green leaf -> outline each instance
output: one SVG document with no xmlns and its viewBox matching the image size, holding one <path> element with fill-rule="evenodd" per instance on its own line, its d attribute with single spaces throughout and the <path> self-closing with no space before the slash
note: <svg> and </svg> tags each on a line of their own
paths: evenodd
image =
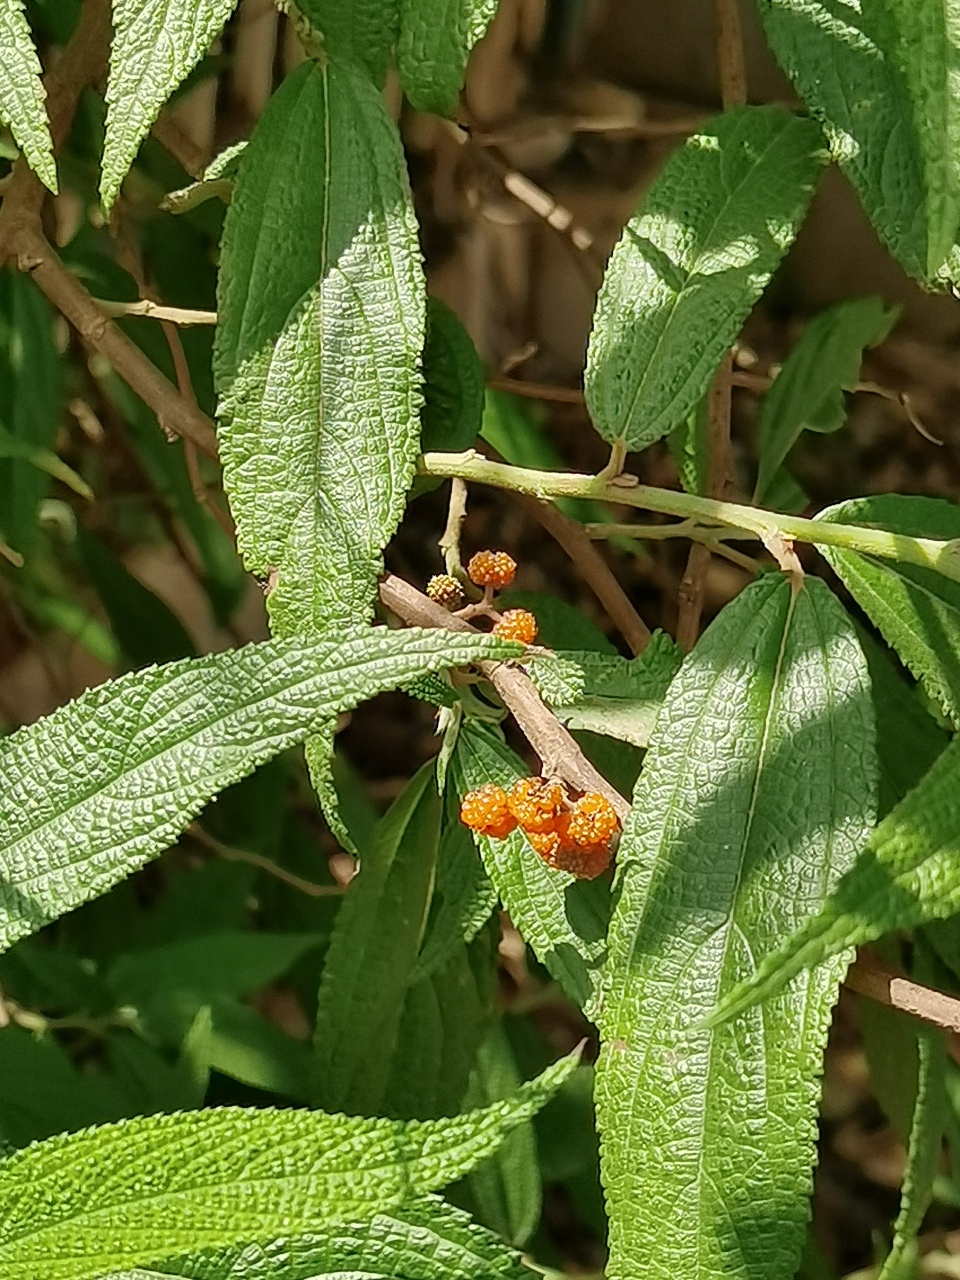
<svg viewBox="0 0 960 1280">
<path fill-rule="evenodd" d="M 813 317 L 762 401 L 757 426 L 760 464 L 753 500 L 757 505 L 764 505 L 779 468 L 803 430 L 829 434 L 842 426 L 847 413 L 843 392 L 852 390 L 859 380 L 863 348 L 883 342 L 898 317 L 900 308 L 888 308 L 879 296 L 842 302 Z"/>
<path fill-rule="evenodd" d="M 558 718 L 570 729 L 590 731 L 619 739 L 639 747 L 646 747 L 668 688 L 681 664 L 682 652 L 672 639 L 658 630 L 640 656 L 633 659 L 588 652 L 561 652 L 559 657 L 577 662 L 582 671 L 584 680 L 582 697 L 571 705 L 556 703 L 544 694 Z"/>
<path fill-rule="evenodd" d="M 33 1280 L 41 1270 L 46 1280 L 89 1280 L 122 1267 L 160 1265 L 190 1251 L 230 1246 L 239 1240 L 254 1242 L 369 1219 L 448 1183 L 494 1152 L 507 1134 L 536 1113 L 576 1066 L 576 1055 L 559 1061 L 507 1101 L 453 1119 L 408 1123 L 307 1112 L 226 1108 L 136 1119 L 47 1140 L 0 1162 L 0 1272 L 6 1280 Z"/>
<path fill-rule="evenodd" d="M 353 0 L 349 5 L 340 0 L 294 0 L 297 7 L 321 36 L 325 51 L 332 56 L 350 59 L 362 65 L 378 88 L 383 88 L 399 28 L 399 0 Z"/>
<path fill-rule="evenodd" d="M 529 1272 L 520 1267 L 517 1255 L 487 1230 L 473 1224 L 465 1214 L 431 1196 L 409 1201 L 389 1212 L 376 1212 L 370 1219 L 320 1231 L 316 1226 L 300 1236 L 276 1239 L 262 1245 L 239 1246 L 201 1257 L 177 1261 L 170 1266 L 189 1280 L 315 1280 L 318 1270 L 343 1265 L 373 1269 L 418 1280 L 529 1280 Z"/>
<path fill-rule="evenodd" d="M 53 1036 L 40 1038 L 16 1026 L 8 1026 L 0 1030 L 0 1127 L 8 1140 L 19 1147 L 62 1131 L 122 1118 L 130 1110 L 122 1093 L 112 1086 L 110 1079 L 102 1073 L 78 1070 Z"/>
<path fill-rule="evenodd" d="M 876 828 L 854 867 L 845 875 L 818 915 L 758 963 L 754 976 L 725 995 L 709 1019 L 714 1023 L 733 1017 L 774 993 L 801 970 L 892 932 L 950 916 L 960 910 L 960 739 L 955 737 L 919 784 Z"/>
<path fill-rule="evenodd" d="M 944 1083 L 947 1066 L 947 1057 L 942 1031 L 922 1024 L 918 1027 L 919 1075 L 901 1196 L 901 1206 L 895 1223 L 892 1246 L 878 1274 L 877 1280 L 905 1280 L 913 1271 L 912 1264 L 916 1256 L 917 1238 L 925 1214 L 933 1198 L 934 1182 L 939 1170 L 947 1108 L 947 1100 Z"/>
<path fill-rule="evenodd" d="M 93 492 L 84 480 L 52 451 L 33 446 L 27 441 L 19 439 L 0 425 L 0 458 L 21 460 L 67 485 L 76 493 L 89 500 L 93 498 Z"/>
<path fill-rule="evenodd" d="M 595 994 L 597 969 L 605 954 L 607 922 L 610 908 L 609 891 L 604 881 L 576 881 L 570 874 L 548 868 L 518 829 L 503 841 L 475 836 L 487 873 L 523 939 L 565 991 L 580 1007 L 587 1006 Z M 493 728 L 469 719 L 461 730 L 451 764 L 452 776 L 461 795 L 492 780 L 507 789 L 528 771 Z"/>
<path fill-rule="evenodd" d="M 960 36 L 960 18 L 954 5 L 943 0 L 918 5 L 912 0 L 867 0 L 855 5 L 836 0 L 758 0 L 768 42 L 802 98 L 824 128 L 834 156 L 856 188 L 869 218 L 909 274 L 933 282 L 956 236 L 960 210 L 960 100 L 955 54 Z"/>
<path fill-rule="evenodd" d="M 56 167 L 46 110 L 45 92 L 41 79 L 41 68 L 25 13 L 23 0 L 3 0 L 0 9 L 0 120 L 8 125 L 18 146 L 29 164 L 52 193 L 58 190 Z"/>
<path fill-rule="evenodd" d="M 618 851 L 619 895 L 610 928 L 600 1025 L 603 1048 L 597 1069 L 597 1106 L 611 1235 L 610 1280 L 635 1275 L 638 1257 L 651 1276 L 794 1276 L 804 1239 L 815 1149 L 821 1057 L 842 970 L 838 963 L 796 984 L 747 1023 L 708 1031 L 698 1019 L 768 950 L 816 912 L 867 836 L 874 810 L 873 716 L 866 665 L 845 612 L 820 579 L 807 578 L 798 591 L 782 575 L 767 575 L 747 588 L 719 615 L 684 662 L 661 711 Z"/>
<path fill-rule="evenodd" d="M 238 0 L 113 0 L 114 35 L 106 94 L 107 112 L 100 193 L 103 209 L 109 212 L 141 143 L 170 95 L 201 60 L 231 14 Z"/>
<path fill-rule="evenodd" d="M 470 942 L 496 909 L 497 895 L 487 876 L 470 832 L 459 820 L 459 797 L 449 787 L 445 799 L 445 815 L 438 848 L 434 889 L 422 944 L 411 977 L 411 982 L 417 982 L 440 969 L 459 952 L 462 944 Z"/>
<path fill-rule="evenodd" d="M 151 662 L 167 662 L 194 655 L 197 650 L 179 619 L 162 600 L 140 582 L 94 535 L 80 528 L 77 535 L 76 548 L 84 571 L 95 588 L 109 619 L 111 629 L 128 661 L 134 666 L 141 666 Z"/>
<path fill-rule="evenodd" d="M 0 463 L 0 525 L 19 550 L 29 553 L 38 538 L 38 508 L 50 489 L 48 474 L 91 496 L 83 481 L 52 452 L 62 411 L 63 361 L 54 341 L 53 310 L 33 282 L 21 273 L 9 268 L 0 271 L 0 422 L 5 429 L 0 440 L 0 456 L 10 460 Z"/>
<path fill-rule="evenodd" d="M 468 946 L 461 942 L 444 967 L 407 987 L 393 1061 L 383 1098 L 382 1113 L 397 1119 L 430 1119 L 446 1115 L 455 1115 L 471 1104 L 464 1098 L 481 1042 L 494 1014 L 497 995 L 497 947 L 500 939 L 499 921 L 493 918 Z"/>
<path fill-rule="evenodd" d="M 933 718 L 923 704 L 916 685 L 891 654 L 865 627 L 857 627 L 858 637 L 869 668 L 876 718 L 879 771 L 878 815 L 883 818 L 921 779 L 949 743 L 950 736 Z"/>
<path fill-rule="evenodd" d="M 529 1123 L 514 1130 L 504 1141 L 494 1156 L 470 1173 L 465 1181 L 478 1218 L 511 1244 L 520 1247 L 528 1241 L 538 1226 L 542 1209 L 543 1192 L 534 1127 Z M 512 1095 L 520 1085 L 521 1078 L 502 1022 L 496 1022 L 481 1047 L 465 1101 L 468 1106 L 477 1107 Z"/>
<path fill-rule="evenodd" d="M 960 723 L 960 585 L 933 571 L 892 560 L 882 560 L 841 549 L 820 546 L 821 551 L 868 616 L 908 668 L 954 723 Z M 946 539 L 960 538 L 960 506 L 940 499 L 913 496 L 885 495 L 843 502 L 822 512 L 817 519 L 874 526 L 899 534 Z"/>
<path fill-rule="evenodd" d="M 369 1115 L 377 1113 L 389 1076 L 401 1018 L 404 992 L 414 969 L 430 905 L 440 828 L 441 802 L 436 790 L 434 762 L 430 761 L 421 768 L 384 816 L 340 907 L 326 957 L 320 988 L 315 1034 L 317 1073 L 315 1103 L 327 1110 Z"/>
<path fill-rule="evenodd" d="M 482 437 L 504 460 L 512 465 L 547 470 L 565 470 L 567 465 L 556 446 L 541 406 L 526 398 L 495 389 L 486 389 L 481 431 Z M 603 523 L 614 519 L 605 506 L 591 500 L 558 498 L 556 504 L 564 513 L 583 522 Z M 579 617 L 588 628 L 596 630 L 576 608 L 568 606 L 570 614 Z M 576 647 L 593 647 L 578 641 Z"/>
<path fill-rule="evenodd" d="M 469 53 L 485 32 L 497 11 L 499 0 L 400 0 L 401 23 L 398 50 L 398 66 L 401 84 L 409 100 L 416 109 L 450 117 L 456 113 L 460 91 L 463 85 Z"/>
<path fill-rule="evenodd" d="M 604 633 L 579 609 L 559 597 L 533 591 L 510 590 L 498 596 L 498 609 L 524 608 L 535 614 L 538 624 L 538 643 L 554 650 L 588 651 L 612 655 L 618 654 L 616 648 Z"/>
<path fill-rule="evenodd" d="M 629 222 L 609 262 L 598 299 L 585 374 L 586 401 L 597 430 L 607 441 L 622 441 L 630 451 L 645 448 L 678 426 L 698 405 L 723 358 L 797 232 L 825 159 L 823 137 L 815 123 L 774 106 L 736 108 L 714 118 L 672 155 Z"/>
<path fill-rule="evenodd" d="M 191 992 L 199 996 L 241 996 L 248 995 L 280 977 L 304 954 L 320 945 L 322 939 L 311 934 L 228 931 L 216 932 L 154 948 L 128 952 L 121 956 L 106 973 L 105 980 L 115 994 L 118 1003 L 136 1005 L 149 1002 L 156 994 L 171 991 Z"/>
<path fill-rule="evenodd" d="M 514 656 L 519 649 L 485 636 L 465 639 L 425 632 L 376 629 L 327 642 L 275 641 L 127 675 L 91 691 L 0 743 L 0 769 L 5 781 L 0 818 L 0 863 L 5 869 L 0 891 L 0 949 L 103 891 L 165 849 L 212 796 L 284 748 L 302 740 L 319 720 L 351 707 L 364 698 L 429 670 L 497 654 Z"/>
<path fill-rule="evenodd" d="M 244 155 L 223 236 L 216 359 L 221 408 L 220 442 L 225 484 L 237 523 L 239 547 L 250 572 L 276 578 L 267 606 L 275 634 L 314 635 L 371 617 L 384 546 L 399 522 L 419 449 L 420 355 L 424 337 L 425 292 L 413 212 L 399 137 L 376 89 L 358 70 L 331 60 L 322 67 L 307 61 L 289 75 L 264 111 Z"/>
<path fill-rule="evenodd" d="M 480 433 L 484 410 L 485 370 L 471 338 L 455 313 L 437 298 L 428 297 L 426 338 L 423 356 L 424 402 L 421 413 L 421 452 L 440 450 L 456 452 L 470 448 Z"/>
</svg>

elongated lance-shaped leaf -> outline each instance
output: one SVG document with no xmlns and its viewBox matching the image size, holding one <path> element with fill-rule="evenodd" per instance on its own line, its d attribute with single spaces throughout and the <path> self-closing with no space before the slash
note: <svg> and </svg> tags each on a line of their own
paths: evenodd
<svg viewBox="0 0 960 1280">
<path fill-rule="evenodd" d="M 492 919 L 468 945 L 462 942 L 443 967 L 410 985 L 405 993 L 402 1015 L 388 1082 L 384 1093 L 381 1113 L 397 1119 L 430 1119 L 455 1114 L 478 1102 L 466 1100 L 468 1084 L 482 1040 L 495 1014 L 497 994 L 497 948 L 500 940 L 499 919 Z"/>
<path fill-rule="evenodd" d="M 722 359 L 797 232 L 826 157 L 824 140 L 817 125 L 775 106 L 738 108 L 713 119 L 674 153 L 630 220 L 609 262 L 598 299 L 585 374 L 585 395 L 596 428 L 607 441 L 623 441 L 629 450 L 643 449 L 682 423 L 698 404 Z"/>
<path fill-rule="evenodd" d="M 244 154 L 224 229 L 215 363 L 221 406 L 220 444 L 225 483 L 238 528 L 238 543 L 248 569 L 274 580 L 267 607 L 275 634 L 316 634 L 371 617 L 383 547 L 399 522 L 419 447 L 420 355 L 424 337 L 425 293 L 414 218 L 398 132 L 373 84 L 357 69 L 330 59 L 322 67 L 309 61 L 289 75 L 264 112 Z"/>
<path fill-rule="evenodd" d="M 25 13 L 23 0 L 0 0 L 0 121 L 8 125 L 18 146 L 29 164 L 51 192 L 58 192 L 57 175 L 46 109 L 45 92 L 41 79 L 41 68 Z"/>
<path fill-rule="evenodd" d="M 595 991 L 597 969 L 605 953 L 610 904 L 608 887 L 601 881 L 576 881 L 571 875 L 547 867 L 518 829 L 502 841 L 479 835 L 475 837 L 489 877 L 525 942 L 572 999 L 589 1012 Z M 467 720 L 461 730 L 451 763 L 452 777 L 461 795 L 492 781 L 507 789 L 528 772 L 520 759 L 506 745 L 496 729 L 476 721 Z"/>
<path fill-rule="evenodd" d="M 755 959 L 816 913 L 866 838 L 873 818 L 876 767 L 872 707 L 865 663 L 846 613 L 821 581 L 808 578 L 799 590 L 777 574 L 750 585 L 708 628 L 672 684 L 656 726 L 618 852 L 619 895 L 610 928 L 600 1025 L 603 1044 L 596 1081 L 604 1183 L 611 1226 L 609 1277 L 635 1277 L 639 1258 L 648 1277 L 793 1277 L 801 1254 L 812 1181 L 821 1057 L 842 968 L 838 962 L 797 983 L 748 1022 L 710 1032 L 699 1021 L 717 998 L 753 969 Z"/>
<path fill-rule="evenodd" d="M 863 348 L 883 342 L 898 317 L 899 308 L 888 308 L 880 297 L 846 300 L 819 314 L 808 324 L 761 403 L 757 429 L 760 462 L 753 501 L 763 503 L 788 452 L 804 430 L 827 433 L 840 429 L 846 417 L 843 391 L 852 389 L 859 380 Z"/>
<path fill-rule="evenodd" d="M 939 1168 L 947 1106 L 944 1077 L 948 1065 L 942 1031 L 922 1024 L 918 1028 L 919 1069 L 915 1102 L 901 1195 L 901 1206 L 894 1227 L 894 1236 L 891 1249 L 878 1274 L 878 1280 L 895 1280 L 905 1274 L 911 1251 L 915 1250 L 918 1232 L 933 1197 L 934 1184 Z"/>
<path fill-rule="evenodd" d="M 855 186 L 866 211 L 882 238 L 910 274 L 932 282 L 955 238 L 960 217 L 960 80 L 955 62 L 960 35 L 960 15 L 951 0 L 864 0 L 856 5 L 835 0 L 757 0 L 769 44 L 804 101 L 823 126 L 836 159 Z"/>
<path fill-rule="evenodd" d="M 0 275 L 0 425 L 0 512 L 4 531 L 19 551 L 29 556 L 40 536 L 39 507 L 50 488 L 48 473 L 88 497 L 92 496 L 87 485 L 52 453 L 61 419 L 63 400 L 63 358 L 56 345 L 53 310 L 33 282 L 17 271 L 5 270 Z"/>
<path fill-rule="evenodd" d="M 538 1226 L 542 1210 L 543 1188 L 533 1124 L 519 1127 L 506 1138 L 496 1153 L 467 1176 L 466 1186 L 478 1217 L 505 1239 L 519 1247 L 526 1243 Z M 511 1045 L 502 1022 L 498 1021 L 491 1028 L 480 1050 L 467 1095 L 468 1105 L 477 1106 L 509 1096 L 520 1086 L 521 1078 Z"/>
<path fill-rule="evenodd" d="M 327 1110 L 366 1115 L 377 1114 L 388 1080 L 402 1012 L 404 995 L 413 971 L 430 907 L 440 829 L 441 801 L 436 789 L 434 761 L 424 765 L 384 816 L 340 907 L 327 953 L 320 988 L 315 1033 L 316 1055 L 316 1104 Z"/>
<path fill-rule="evenodd" d="M 485 32 L 497 11 L 499 0 L 400 0 L 401 27 L 398 49 L 398 66 L 401 84 L 408 98 L 417 109 L 447 116 L 455 114 L 470 51 Z"/>
<path fill-rule="evenodd" d="M 420 673 L 493 655 L 514 656 L 519 649 L 488 637 L 463 638 L 419 631 L 356 630 L 345 638 L 323 642 L 275 641 L 132 673 L 93 690 L 0 743 L 0 775 L 4 780 L 0 821 L 0 950 L 108 888 L 166 848 L 210 798 L 283 749 L 302 740 L 315 724 L 384 689 L 401 684 Z"/>
<path fill-rule="evenodd" d="M 505 1135 L 536 1113 L 577 1065 L 577 1054 L 559 1061 L 508 1100 L 449 1120 L 408 1123 L 310 1112 L 226 1108 L 136 1119 L 47 1140 L 0 1162 L 0 1275 L 5 1280 L 90 1280 L 126 1266 L 155 1267 L 190 1251 L 263 1241 L 371 1218 L 451 1182 L 496 1150 Z"/>
<path fill-rule="evenodd" d="M 336 57 L 350 59 L 362 65 L 378 88 L 384 84 L 399 29 L 399 0 L 350 0 L 349 4 L 340 0 L 295 0 L 296 6 L 320 36 L 326 53 Z"/>
<path fill-rule="evenodd" d="M 882 635 L 954 724 L 960 724 L 960 585 L 933 571 L 891 560 L 881 560 L 842 549 L 821 547 L 821 551 Z M 835 522 L 875 525 L 897 534 L 944 539 L 960 539 L 960 507 L 944 500 L 916 496 L 882 495 L 844 502 L 822 512 L 818 518 Z"/>
<path fill-rule="evenodd" d="M 708 1021 L 716 1023 L 735 1016 L 781 989 L 795 974 L 888 933 L 946 917 L 960 911 L 960 740 L 956 736 L 915 789 L 879 824 L 853 868 L 846 874 L 817 916 L 759 962 L 755 974 L 722 997 Z"/>
<path fill-rule="evenodd" d="M 176 1261 L 168 1267 L 186 1280 L 313 1280 L 319 1270 L 337 1265 L 376 1270 L 417 1280 L 511 1280 L 529 1280 L 529 1272 L 520 1266 L 518 1256 L 492 1233 L 472 1223 L 467 1215 L 430 1195 L 409 1200 L 389 1212 L 379 1210 L 369 1220 L 334 1226 L 322 1232 L 315 1226 L 301 1236 L 283 1237 L 262 1244 L 242 1245 Z"/>
<path fill-rule="evenodd" d="M 423 356 L 424 402 L 421 417 L 421 451 L 462 451 L 472 446 L 481 429 L 484 408 L 485 369 L 472 340 L 458 317 L 444 303 L 431 296 L 427 302 L 427 329 Z"/>
<path fill-rule="evenodd" d="M 106 96 L 107 114 L 100 192 L 104 210 L 110 210 L 141 143 L 170 95 L 200 61 L 234 9 L 238 0 L 113 0 L 114 39 L 112 43 Z"/>
</svg>

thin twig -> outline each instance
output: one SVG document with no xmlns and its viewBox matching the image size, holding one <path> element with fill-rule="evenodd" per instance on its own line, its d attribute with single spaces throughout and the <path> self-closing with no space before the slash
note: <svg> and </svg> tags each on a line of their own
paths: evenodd
<svg viewBox="0 0 960 1280">
<path fill-rule="evenodd" d="M 198 843 L 211 852 L 226 860 L 244 863 L 255 867 L 296 889 L 313 897 L 340 896 L 346 891 L 346 885 L 320 885 L 302 878 L 294 873 L 283 868 L 265 856 L 226 845 L 211 835 L 195 822 L 188 826 L 186 833 Z"/>
<path fill-rule="evenodd" d="M 730 432 L 733 359 L 730 351 L 723 360 L 708 395 L 708 472 L 706 490 L 707 496 L 719 499 L 724 498 L 730 473 Z M 738 0 L 714 0 L 717 54 L 723 108 L 728 109 L 746 102 L 746 77 L 743 44 Z M 703 544 L 696 543 L 691 547 L 685 572 L 680 584 L 677 640 L 686 650 L 692 648 L 699 633 L 710 552 Z"/>
<path fill-rule="evenodd" d="M 469 596 L 479 598 L 480 593 L 469 579 L 462 564 L 460 549 L 461 530 L 467 513 L 468 492 L 466 482 L 455 476 L 452 481 L 446 525 L 439 541 L 439 547 L 444 559 L 447 574 L 457 579 L 463 586 Z"/>
<path fill-rule="evenodd" d="M 722 500 L 726 491 L 730 470 L 730 433 L 732 353 L 728 353 L 720 367 L 708 394 L 708 455 L 709 461 L 706 491 L 709 497 Z M 707 574 L 710 560 L 710 550 L 705 544 L 697 542 L 691 547 L 685 572 L 680 584 L 677 641 L 685 649 L 690 650 L 695 643 L 699 632 Z"/>
<path fill-rule="evenodd" d="M 69 133 L 81 95 L 88 86 L 97 84 L 105 74 L 111 38 L 111 0 L 84 0 L 80 16 L 65 49 L 44 78 L 47 114 L 55 153 L 62 147 Z M 41 210 L 47 194 L 46 189 L 24 159 L 20 157 L 13 166 L 9 186 L 4 190 L 0 222 L 0 265 L 18 251 L 14 242 L 18 228 L 28 226 L 39 228 Z"/>
<path fill-rule="evenodd" d="M 861 950 L 846 976 L 845 985 L 857 993 L 935 1026 L 960 1033 L 960 998 L 923 985 L 901 975 L 884 963 L 875 953 L 866 948 Z"/>
<path fill-rule="evenodd" d="M 32 227 L 21 227 L 13 242 L 20 269 L 29 272 L 44 294 L 75 327 L 84 341 L 106 357 L 116 371 L 155 413 L 161 426 L 167 433 L 193 440 L 202 453 L 217 459 L 216 435 L 209 418 L 188 402 L 132 341 L 102 312 L 82 284 L 64 265 L 41 233 Z"/>
<path fill-rule="evenodd" d="M 724 109 L 743 104 L 747 101 L 746 71 L 739 4 L 737 0 L 714 0 L 714 11 L 716 27 L 716 44 L 720 78 L 721 98 Z"/>
<path fill-rule="evenodd" d="M 532 682 L 524 672 L 512 664 L 488 661 L 480 663 L 480 671 L 491 682 L 543 764 L 545 773 L 560 778 L 576 790 L 599 792 L 611 802 L 622 822 L 629 812 L 629 804 L 592 765 L 573 738 L 544 703 Z M 467 622 L 450 614 L 404 580 L 388 573 L 380 582 L 380 597 L 383 604 L 399 618 L 411 625 L 444 628 L 457 631 L 474 631 Z"/>
<path fill-rule="evenodd" d="M 151 129 L 152 134 L 177 161 L 188 175 L 196 180 L 201 179 L 209 158 L 204 150 L 194 142 L 168 110 L 163 110 Z"/>
<path fill-rule="evenodd" d="M 487 378 L 487 386 L 493 389 L 511 393 L 526 398 L 544 401 L 580 405 L 584 405 L 584 396 L 582 391 L 578 389 L 523 381 L 519 379 L 494 375 Z"/>
<path fill-rule="evenodd" d="M 543 526 L 567 553 L 618 629 L 634 655 L 642 653 L 651 638 L 651 632 L 633 606 L 610 567 L 594 545 L 580 523 L 568 517 L 552 503 L 521 495 L 518 500 Z"/>
<path fill-rule="evenodd" d="M 93 299 L 104 314 L 112 318 L 123 317 L 146 317 L 175 324 L 184 327 L 200 325 L 216 325 L 218 320 L 217 312 L 164 306 L 145 298 L 138 301 L 121 302 L 99 299 Z"/>
</svg>

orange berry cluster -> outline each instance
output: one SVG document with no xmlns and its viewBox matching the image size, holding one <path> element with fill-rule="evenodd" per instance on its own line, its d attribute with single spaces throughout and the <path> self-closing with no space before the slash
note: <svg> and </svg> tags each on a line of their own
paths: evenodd
<svg viewBox="0 0 960 1280">
<path fill-rule="evenodd" d="M 498 622 L 493 626 L 493 634 L 503 639 L 516 641 L 525 645 L 533 644 L 537 637 L 538 627 L 535 616 L 527 610 L 518 608 L 505 611 Z"/>
<path fill-rule="evenodd" d="M 559 783 L 540 777 L 519 779 L 508 793 L 495 784 L 489 783 L 465 795 L 460 811 L 461 821 L 478 833 L 497 839 L 503 839 L 519 826 L 536 852 L 551 867 L 569 872 L 580 879 L 594 879 L 608 867 L 611 859 L 610 843 L 619 830 L 619 822 L 611 804 L 598 793 L 587 793 L 571 804 Z"/>
<path fill-rule="evenodd" d="M 511 584 L 516 573 L 517 565 L 515 561 L 507 552 L 484 550 L 475 554 L 468 563 L 467 573 L 472 582 L 478 586 L 491 587 L 500 591 Z"/>
<path fill-rule="evenodd" d="M 456 610 L 462 607 L 464 603 L 464 593 L 461 584 L 453 577 L 447 574 L 440 574 L 432 576 L 427 584 L 426 593 L 430 599 L 450 610 Z"/>
</svg>

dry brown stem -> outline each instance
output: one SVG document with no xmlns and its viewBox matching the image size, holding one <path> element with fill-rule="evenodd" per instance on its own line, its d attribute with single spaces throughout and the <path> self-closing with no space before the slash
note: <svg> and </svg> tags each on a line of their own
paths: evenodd
<svg viewBox="0 0 960 1280">
<path fill-rule="evenodd" d="M 523 671 L 508 663 L 488 661 L 480 664 L 481 671 L 494 687 L 542 762 L 545 774 L 559 778 L 576 790 L 599 792 L 608 799 L 623 823 L 629 811 L 629 804 L 590 763 L 574 739 L 543 702 L 533 683 Z M 457 631 L 475 631 L 467 622 L 450 614 L 406 581 L 388 573 L 380 582 L 380 599 L 389 610 L 408 624 L 426 627 L 440 627 Z"/>
<path fill-rule="evenodd" d="M 920 984 L 896 972 L 869 949 L 862 949 L 846 976 L 845 985 L 857 993 L 933 1025 L 960 1034 L 960 998 Z"/>
<path fill-rule="evenodd" d="M 542 501 L 528 495 L 518 495 L 517 499 L 543 526 L 567 553 L 624 638 L 634 655 L 641 653 L 650 639 L 652 633 L 640 617 L 604 558 L 590 539 L 582 525 L 563 514 L 552 502 Z"/>
</svg>

